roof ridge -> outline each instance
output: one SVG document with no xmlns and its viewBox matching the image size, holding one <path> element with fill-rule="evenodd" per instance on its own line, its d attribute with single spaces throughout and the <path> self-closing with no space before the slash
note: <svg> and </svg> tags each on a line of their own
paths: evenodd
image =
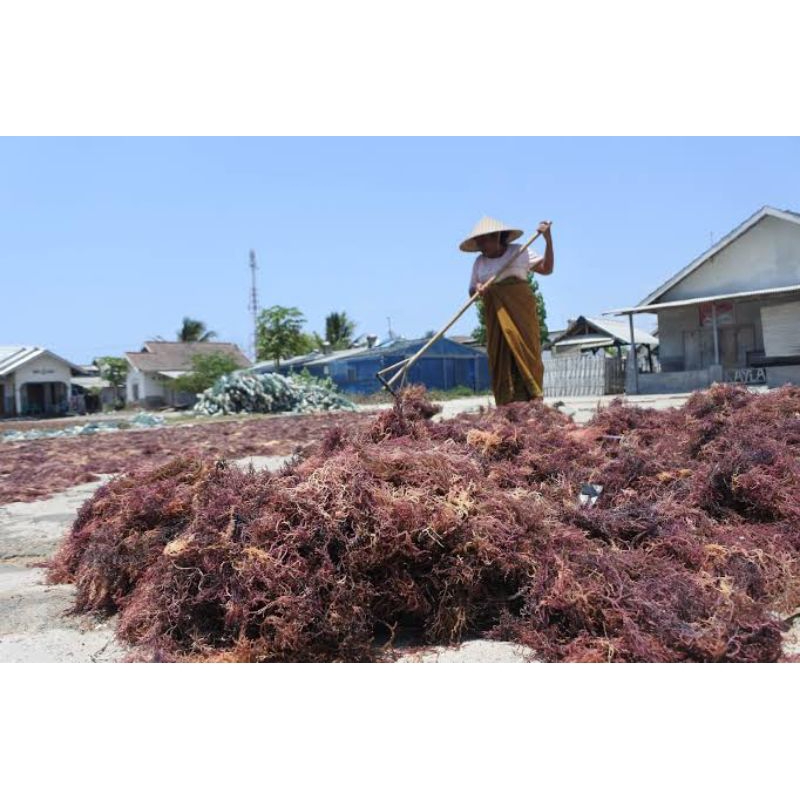
<svg viewBox="0 0 800 800">
<path fill-rule="evenodd" d="M 636 305 L 639 307 L 652 304 L 665 293 L 674 287 L 708 261 L 712 256 L 726 248 L 740 237 L 746 233 L 768 215 L 782 219 L 786 214 L 795 218 L 788 221 L 800 224 L 800 213 L 787 210 L 785 211 L 769 205 L 762 205 L 759 209 L 729 231 L 708 248 L 691 261 L 683 268 L 674 273 Z"/>
<path fill-rule="evenodd" d="M 238 346 L 235 342 L 214 340 L 215 341 L 190 341 L 186 342 L 178 341 L 154 340 L 146 340 L 143 344 L 172 345 L 223 345 Z"/>
</svg>

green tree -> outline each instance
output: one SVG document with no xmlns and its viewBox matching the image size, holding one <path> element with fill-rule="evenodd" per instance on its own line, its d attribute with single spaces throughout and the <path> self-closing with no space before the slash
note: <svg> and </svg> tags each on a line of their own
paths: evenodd
<svg viewBox="0 0 800 800">
<path fill-rule="evenodd" d="M 174 387 L 180 391 L 198 394 L 213 385 L 219 377 L 230 373 L 240 368 L 236 360 L 227 354 L 210 354 L 202 355 L 194 355 L 192 362 L 192 370 L 174 380 Z"/>
<path fill-rule="evenodd" d="M 536 298 L 540 332 L 540 339 L 542 343 L 547 341 L 549 337 L 549 332 L 546 321 L 547 314 L 544 300 L 539 290 L 538 281 L 531 272 L 528 277 L 529 282 Z M 478 343 L 485 346 L 487 339 L 485 320 L 485 309 L 483 301 L 480 299 L 476 301 L 476 307 L 478 318 L 478 326 L 472 331 L 472 335 Z"/>
<path fill-rule="evenodd" d="M 193 319 L 189 317 L 184 317 L 181 328 L 177 333 L 179 342 L 204 342 L 217 337 L 216 332 L 207 329 L 206 324 L 202 321 Z"/>
<path fill-rule="evenodd" d="M 93 363 L 98 367 L 101 378 L 109 382 L 114 391 L 114 405 L 117 406 L 120 402 L 119 392 L 125 386 L 129 367 L 129 363 L 125 358 L 109 356 L 96 358 Z"/>
<path fill-rule="evenodd" d="M 311 334 L 304 332 L 302 332 L 294 355 L 304 355 L 320 348 L 317 341 L 318 338 L 316 334 Z"/>
<path fill-rule="evenodd" d="M 352 347 L 357 323 L 350 318 L 345 311 L 340 312 L 332 312 L 325 318 L 325 334 L 324 338 L 318 334 L 314 334 L 315 345 L 321 349 L 326 342 L 334 350 L 340 350 Z"/>
<path fill-rule="evenodd" d="M 256 356 L 259 360 L 274 359 L 278 367 L 281 359 L 304 354 L 313 349 L 312 338 L 301 330 L 306 320 L 297 307 L 273 306 L 261 311 L 258 317 L 256 339 Z"/>
</svg>

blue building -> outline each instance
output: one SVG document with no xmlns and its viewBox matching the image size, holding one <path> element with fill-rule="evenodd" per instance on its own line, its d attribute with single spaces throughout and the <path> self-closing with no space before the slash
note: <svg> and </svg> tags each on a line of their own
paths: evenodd
<svg viewBox="0 0 800 800">
<path fill-rule="evenodd" d="M 381 391 L 382 386 L 376 377 L 377 371 L 400 362 L 419 351 L 429 339 L 394 340 L 372 347 L 361 347 L 327 354 L 317 353 L 286 360 L 276 370 L 284 375 L 306 370 L 313 376 L 321 378 L 330 377 L 343 392 L 365 394 Z M 443 338 L 433 345 L 410 369 L 406 382 L 425 385 L 428 389 L 444 390 L 462 387 L 481 392 L 490 390 L 490 382 L 487 355 L 483 349 Z M 254 365 L 254 371 L 275 371 L 274 365 L 269 362 Z"/>
</svg>

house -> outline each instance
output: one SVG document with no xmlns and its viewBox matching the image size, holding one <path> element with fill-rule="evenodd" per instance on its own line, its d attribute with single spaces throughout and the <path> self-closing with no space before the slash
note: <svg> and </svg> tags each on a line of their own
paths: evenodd
<svg viewBox="0 0 800 800">
<path fill-rule="evenodd" d="M 425 385 L 428 389 L 441 390 L 465 387 L 475 391 L 487 391 L 490 386 L 487 355 L 481 348 L 460 344 L 446 337 L 442 337 L 410 368 L 407 379 L 408 383 Z M 428 337 L 412 340 L 395 339 L 357 353 L 348 353 L 337 359 L 321 359 L 305 366 L 312 374 L 321 369 L 321 374 L 332 378 L 342 391 L 366 394 L 381 390 L 381 385 L 376 376 L 379 370 L 398 363 L 415 354 L 428 342 Z"/>
<path fill-rule="evenodd" d="M 569 320 L 565 329 L 553 332 L 547 345 L 543 349 L 545 396 L 556 397 L 591 396 L 622 393 L 625 388 L 625 367 L 632 337 L 627 324 L 618 320 L 581 316 Z M 644 330 L 636 329 L 635 334 L 637 360 L 641 371 L 653 372 L 658 370 L 657 352 L 658 340 Z"/>
<path fill-rule="evenodd" d="M 66 359 L 41 347 L 26 345 L 0 345 L 0 416 L 47 416 L 65 414 L 70 410 L 71 389 L 73 377 L 81 374 L 80 368 Z"/>
<path fill-rule="evenodd" d="M 91 413 L 98 412 L 104 409 L 113 408 L 117 402 L 124 403 L 124 386 L 119 391 L 112 386 L 110 382 L 101 376 L 99 367 L 95 364 L 80 365 L 82 376 L 72 378 L 72 394 L 76 411 Z"/>
<path fill-rule="evenodd" d="M 564 334 L 566 329 L 561 329 L 557 330 L 550 330 L 547 338 L 542 344 L 543 352 L 549 352 L 552 346 L 552 342 Z"/>
<path fill-rule="evenodd" d="M 301 372 L 306 364 L 325 355 L 319 350 L 315 350 L 309 353 L 297 356 L 290 357 L 283 359 L 278 363 L 273 359 L 264 360 L 255 363 L 250 367 L 248 371 L 259 373 L 266 373 L 279 372 L 282 374 L 287 374 L 291 372 Z"/>
<path fill-rule="evenodd" d="M 453 335 L 448 338 L 455 343 L 470 346 L 480 346 L 479 342 L 474 336 L 470 334 L 471 335 Z"/>
<path fill-rule="evenodd" d="M 254 371 L 275 371 L 284 374 L 306 370 L 313 376 L 321 378 L 330 377 L 342 392 L 368 394 L 379 391 L 382 387 L 376 376 L 378 370 L 400 362 L 414 354 L 428 342 L 427 338 L 411 340 L 394 339 L 375 346 L 366 345 L 329 353 L 314 353 L 282 361 L 277 369 L 271 361 L 254 365 Z M 422 384 L 431 389 L 445 390 L 461 386 L 477 391 L 486 391 L 490 386 L 487 355 L 483 349 L 461 344 L 443 336 L 409 370 L 408 383 Z"/>
<path fill-rule="evenodd" d="M 280 372 L 282 374 L 288 374 L 305 371 L 306 365 L 313 363 L 318 366 L 329 361 L 348 357 L 355 354 L 365 352 L 378 344 L 378 336 L 367 334 L 358 337 L 352 343 L 351 347 L 341 350 L 333 350 L 324 342 L 324 349 L 316 349 L 308 353 L 282 359 L 277 365 L 274 359 L 265 360 L 254 363 L 248 371 L 260 373 Z M 316 369 L 314 374 L 323 375 L 323 369 Z"/>
<path fill-rule="evenodd" d="M 738 382 L 773 386 L 800 382 L 800 214 L 765 206 L 653 291 L 637 305 L 606 313 L 627 316 L 631 326 L 633 315 L 644 313 L 657 314 L 661 373 L 643 375 L 633 372 L 629 377 L 628 391 L 643 393 L 685 392 L 707 387 L 714 382 Z"/>
<path fill-rule="evenodd" d="M 169 342 L 157 340 L 146 342 L 140 351 L 124 353 L 129 365 L 126 386 L 127 402 L 149 408 L 188 405 L 194 402 L 194 394 L 177 391 L 174 385 L 175 379 L 192 371 L 195 356 L 218 355 L 230 356 L 240 368 L 248 367 L 252 364 L 235 344 L 219 342 Z"/>
<path fill-rule="evenodd" d="M 627 322 L 606 318 L 593 318 L 581 316 L 574 320 L 570 320 L 567 328 L 551 337 L 549 350 L 553 358 L 590 353 L 594 355 L 601 351 L 612 350 L 620 360 L 623 356 L 623 348 L 627 349 L 631 345 L 632 337 Z M 635 328 L 633 335 L 641 368 L 649 372 L 656 371 L 657 363 L 654 357 L 659 345 L 658 339 L 640 328 Z"/>
</svg>

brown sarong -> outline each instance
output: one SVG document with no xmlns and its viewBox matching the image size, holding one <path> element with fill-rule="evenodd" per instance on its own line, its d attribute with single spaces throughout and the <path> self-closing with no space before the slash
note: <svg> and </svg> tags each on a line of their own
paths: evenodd
<svg viewBox="0 0 800 800">
<path fill-rule="evenodd" d="M 544 369 L 541 352 L 540 331 L 536 298 L 528 282 L 517 278 L 509 278 L 492 283 L 484 296 L 488 356 L 494 396 L 497 405 L 520 401 L 526 401 L 543 396 L 543 385 Z"/>
</svg>

